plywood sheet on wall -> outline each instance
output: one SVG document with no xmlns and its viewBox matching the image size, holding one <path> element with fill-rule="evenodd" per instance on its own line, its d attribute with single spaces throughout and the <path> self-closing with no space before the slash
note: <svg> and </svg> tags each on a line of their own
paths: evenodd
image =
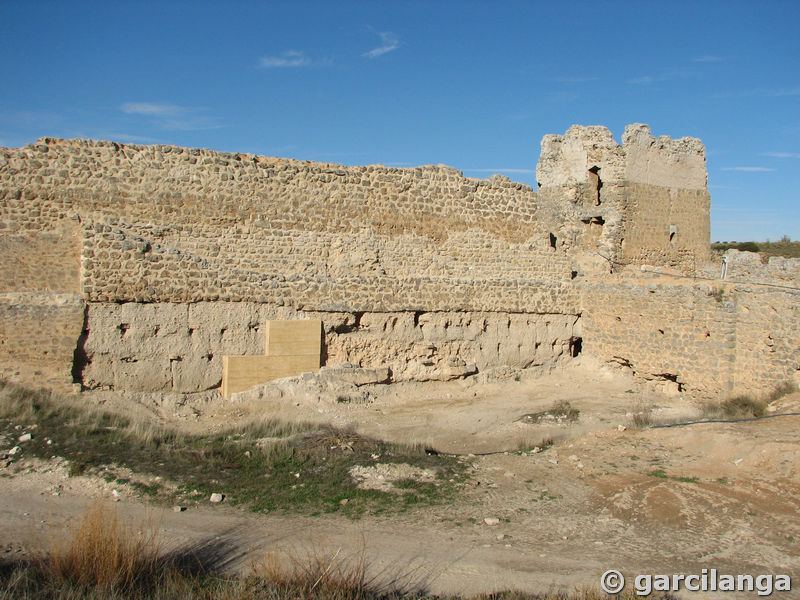
<svg viewBox="0 0 800 600">
<path fill-rule="evenodd" d="M 266 356 L 315 356 L 319 357 L 321 349 L 321 340 L 322 322 L 318 320 L 269 320 L 266 325 L 265 352 Z"/>
<path fill-rule="evenodd" d="M 319 369 L 319 356 L 223 356 L 222 395 L 228 399 L 232 394 L 243 391 L 275 379 L 292 376 Z"/>
</svg>

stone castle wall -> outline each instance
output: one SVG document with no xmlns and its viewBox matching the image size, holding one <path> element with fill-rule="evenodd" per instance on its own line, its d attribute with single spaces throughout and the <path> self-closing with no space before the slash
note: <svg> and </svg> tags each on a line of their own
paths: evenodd
<svg viewBox="0 0 800 600">
<path fill-rule="evenodd" d="M 646 125 L 637 124 L 626 127 L 622 145 L 617 145 L 607 128 L 572 126 L 564 136 L 548 135 L 542 140 L 542 153 L 537 169 L 537 178 L 551 229 L 558 230 L 566 246 L 587 255 L 588 265 L 598 265 L 607 272 L 632 264 L 671 266 L 690 273 L 709 260 L 710 208 L 703 144 L 695 138 L 670 139 L 665 137 L 654 138 Z"/>
<path fill-rule="evenodd" d="M 84 386 L 127 389 L 196 391 L 218 385 L 221 355 L 259 352 L 252 330 L 243 331 L 238 318 L 257 307 L 261 321 L 284 313 L 295 316 L 316 311 L 329 328 L 328 362 L 390 363 L 397 378 L 448 378 L 472 363 L 483 369 L 509 364 L 525 366 L 554 364 L 569 354 L 581 295 L 571 285 L 571 264 L 566 252 L 551 247 L 549 234 L 536 217 L 536 194 L 528 187 L 498 176 L 485 180 L 468 179 L 452 168 L 431 166 L 412 169 L 343 166 L 160 146 L 125 146 L 104 142 L 44 140 L 29 147 L 0 153 L 0 242 L 14 259 L 3 271 L 3 289 L 74 291 L 86 304 L 85 331 L 79 341 L 77 377 Z M 19 318 L 13 336 L 24 342 L 40 324 Z M 15 376 L 19 353 L 0 355 L 4 375 Z M 513 340 L 497 334 L 497 318 L 514 324 Z M 343 313 L 360 322 L 356 329 L 337 325 Z M 405 326 L 380 325 L 383 313 Z M 85 318 L 73 316 L 80 333 Z"/>
<path fill-rule="evenodd" d="M 579 317 L 571 315 L 449 311 L 425 312 L 371 312 L 361 313 L 300 311 L 267 303 L 235 302 L 160 303 L 92 303 L 89 307 L 87 322 L 88 335 L 82 348 L 87 360 L 81 374 L 84 385 L 91 388 L 104 388 L 191 392 L 215 388 L 220 385 L 223 355 L 264 355 L 264 322 L 269 319 L 322 319 L 325 331 L 323 361 L 330 365 L 349 363 L 369 367 L 390 367 L 394 380 L 447 379 L 506 365 L 515 368 L 550 367 L 571 358 L 573 342 L 580 332 Z"/>
<path fill-rule="evenodd" d="M 537 172 L 539 191 L 500 176 L 478 181 L 444 165 L 397 169 L 380 166 L 355 167 L 163 146 L 129 146 L 107 142 L 44 139 L 27 147 L 0 151 L 0 375 L 68 390 L 73 383 L 90 388 L 194 392 L 219 386 L 222 354 L 263 354 L 263 322 L 270 318 L 322 319 L 325 329 L 324 363 L 391 367 L 395 379 L 445 379 L 502 367 L 546 369 L 569 361 L 582 350 L 607 362 L 629 365 L 640 376 L 677 385 L 703 396 L 751 386 L 761 389 L 796 372 L 796 337 L 780 318 L 796 324 L 796 297 L 789 290 L 732 288 L 725 302 L 678 281 L 652 285 L 622 272 L 640 264 L 663 265 L 689 274 L 708 259 L 708 210 L 704 150 L 699 140 L 654 138 L 644 125 L 629 126 L 619 146 L 604 127 L 573 127 L 563 136 L 546 136 Z M 765 328 L 771 331 L 772 346 L 754 342 Z M 771 269 L 796 282 L 794 266 Z M 737 267 L 744 283 L 756 273 Z M 748 303 L 728 305 L 733 298 L 748 298 Z"/>
<path fill-rule="evenodd" d="M 769 286 L 659 277 L 632 277 L 623 275 L 585 285 L 586 302 L 595 308 L 584 314 L 582 325 L 585 351 L 610 364 L 626 368 L 641 378 L 664 384 L 664 387 L 702 397 L 739 393 L 766 393 L 786 381 L 800 382 L 800 291 Z"/>
</svg>

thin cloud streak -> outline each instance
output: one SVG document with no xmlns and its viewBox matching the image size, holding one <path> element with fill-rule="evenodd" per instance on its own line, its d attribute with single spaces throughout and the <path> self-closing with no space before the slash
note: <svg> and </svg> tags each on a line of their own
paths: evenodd
<svg viewBox="0 0 800 600">
<path fill-rule="evenodd" d="M 206 109 L 195 107 L 188 107 L 165 103 L 141 102 L 129 102 L 121 104 L 119 109 L 126 114 L 149 117 L 152 125 L 163 130 L 180 131 L 195 131 L 217 129 L 223 127 L 215 123 L 207 116 L 202 114 Z"/>
<path fill-rule="evenodd" d="M 800 96 L 800 86 L 796 86 L 791 88 L 769 89 L 759 88 L 761 89 L 742 90 L 731 92 L 720 92 L 712 95 L 713 98 L 751 97 L 777 97 Z"/>
<path fill-rule="evenodd" d="M 762 167 L 748 166 L 738 166 L 736 167 L 731 167 L 721 168 L 722 171 L 727 171 L 750 172 L 771 172 L 777 170 L 773 168 Z"/>
<path fill-rule="evenodd" d="M 176 105 L 163 103 L 135 102 L 128 102 L 121 105 L 120 108 L 125 114 L 135 114 L 149 116 L 157 116 L 162 117 L 167 116 L 171 116 L 185 113 L 187 109 Z"/>
<path fill-rule="evenodd" d="M 633 84 L 637 84 L 648 85 L 660 80 L 658 78 L 651 76 L 643 76 L 636 78 L 628 79 L 626 83 Z"/>
<path fill-rule="evenodd" d="M 627 79 L 625 83 L 637 85 L 647 85 L 689 77 L 692 75 L 692 71 L 689 71 L 681 69 L 675 69 L 656 75 L 648 75 Z"/>
<path fill-rule="evenodd" d="M 762 155 L 777 158 L 793 158 L 800 159 L 800 153 L 784 152 L 767 152 Z"/>
<path fill-rule="evenodd" d="M 741 220 L 725 220 L 721 221 L 715 221 L 714 226 L 725 225 L 749 226 L 752 225 L 773 225 L 775 221 Z"/>
<path fill-rule="evenodd" d="M 160 143 L 158 139 L 149 137 L 134 135 L 123 133 L 101 132 L 89 137 L 125 143 L 131 143 L 135 144 L 140 143 L 145 144 Z"/>
<path fill-rule="evenodd" d="M 363 54 L 366 58 L 374 59 L 398 48 L 400 44 L 396 35 L 391 32 L 378 32 L 382 43 L 381 45 Z"/>
<path fill-rule="evenodd" d="M 711 63 L 720 62 L 724 60 L 721 56 L 707 55 L 703 56 L 699 56 L 692 59 L 693 62 L 700 63 Z"/>
<path fill-rule="evenodd" d="M 280 56 L 260 57 L 258 65 L 259 68 L 293 68 L 310 66 L 312 63 L 310 59 L 304 55 L 303 51 L 291 50 L 283 52 Z"/>
<path fill-rule="evenodd" d="M 584 76 L 586 77 L 578 76 L 567 76 L 565 77 L 559 77 L 554 80 L 555 82 L 564 83 L 584 83 L 588 82 L 599 81 L 601 78 L 594 76 Z"/>
</svg>

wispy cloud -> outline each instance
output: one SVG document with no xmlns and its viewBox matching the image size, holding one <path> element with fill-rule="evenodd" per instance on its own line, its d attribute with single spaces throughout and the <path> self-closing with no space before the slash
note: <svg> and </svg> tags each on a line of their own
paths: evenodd
<svg viewBox="0 0 800 600">
<path fill-rule="evenodd" d="M 749 215 L 757 215 L 762 214 L 755 212 L 750 208 L 739 207 L 721 206 L 712 206 L 712 212 L 717 213 L 743 213 Z"/>
<path fill-rule="evenodd" d="M 125 114 L 135 114 L 139 115 L 164 117 L 177 115 L 185 113 L 187 108 L 171 104 L 161 103 L 137 102 L 128 102 L 121 105 L 120 108 Z"/>
<path fill-rule="evenodd" d="M 699 56 L 692 59 L 693 62 L 700 63 L 709 63 L 720 62 L 724 60 L 722 57 L 713 55 L 702 55 L 704 56 Z"/>
<path fill-rule="evenodd" d="M 728 171 L 751 172 L 769 172 L 777 170 L 773 168 L 750 166 L 738 166 L 736 167 L 729 167 L 721 168 L 722 171 Z"/>
<path fill-rule="evenodd" d="M 683 69 L 671 69 L 673 70 L 666 71 L 656 74 L 649 74 L 637 77 L 627 79 L 626 82 L 630 84 L 641 85 L 650 85 L 654 83 L 658 83 L 683 78 L 689 77 L 693 74 L 691 70 Z"/>
<path fill-rule="evenodd" d="M 575 102 L 581 98 L 581 94 L 576 91 L 570 91 L 562 90 L 560 91 L 555 91 L 546 93 L 541 96 L 542 99 L 549 102 L 559 104 L 564 103 Z"/>
<path fill-rule="evenodd" d="M 795 158 L 800 159 L 800 153 L 784 152 L 767 152 L 762 155 L 776 158 Z"/>
<path fill-rule="evenodd" d="M 489 173 L 506 173 L 529 174 L 536 172 L 534 169 L 512 168 L 477 168 L 473 169 L 463 169 L 464 172 Z"/>
<path fill-rule="evenodd" d="M 391 32 L 377 32 L 381 39 L 381 45 L 363 54 L 366 58 L 374 59 L 398 48 L 400 44 L 399 40 L 395 34 Z"/>
<path fill-rule="evenodd" d="M 564 77 L 557 77 L 554 81 L 561 83 L 583 83 L 597 81 L 601 79 L 596 76 L 566 76 Z"/>
<path fill-rule="evenodd" d="M 48 111 L 23 111 L 0 111 L 0 121 L 7 129 L 17 128 L 21 126 L 31 126 L 52 129 L 62 125 L 64 119 L 61 114 Z"/>
<path fill-rule="evenodd" d="M 744 220 L 722 220 L 714 221 L 714 226 L 727 225 L 745 226 L 756 225 L 771 225 L 776 222 L 772 220 L 765 220 L 751 219 L 749 218 Z"/>
<path fill-rule="evenodd" d="M 293 68 L 310 66 L 312 62 L 302 51 L 294 50 L 289 50 L 282 53 L 278 56 L 270 56 L 260 57 L 258 63 L 258 68 Z"/>
<path fill-rule="evenodd" d="M 800 96 L 800 86 L 796 86 L 792 88 L 773 89 L 764 91 L 765 95 L 777 97 L 790 96 Z"/>
<path fill-rule="evenodd" d="M 141 143 L 145 144 L 152 143 L 160 143 L 158 139 L 149 137 L 134 135 L 124 133 L 106 132 L 101 132 L 90 137 L 97 138 L 128 143 Z"/>
<path fill-rule="evenodd" d="M 206 109 L 199 107 L 189 107 L 166 103 L 142 102 L 128 102 L 120 105 L 120 110 L 124 113 L 136 116 L 148 117 L 152 125 L 158 128 L 166 130 L 189 131 L 216 129 L 222 127 L 206 114 Z"/>
<path fill-rule="evenodd" d="M 745 97 L 777 97 L 800 96 L 800 85 L 794 87 L 765 89 L 767 88 L 745 89 L 727 92 L 714 93 L 712 97 L 717 98 Z"/>
<path fill-rule="evenodd" d="M 634 84 L 639 84 L 648 85 L 660 80 L 653 76 L 641 76 L 643 77 L 632 78 L 627 80 L 627 83 Z"/>
</svg>

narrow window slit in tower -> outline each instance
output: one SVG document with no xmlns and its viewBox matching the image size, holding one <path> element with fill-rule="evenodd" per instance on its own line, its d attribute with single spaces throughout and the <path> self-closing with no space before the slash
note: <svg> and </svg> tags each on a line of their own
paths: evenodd
<svg viewBox="0 0 800 600">
<path fill-rule="evenodd" d="M 595 206 L 599 206 L 601 203 L 600 191 L 603 186 L 603 184 L 599 176 L 600 167 L 594 166 L 589 169 L 589 185 L 590 189 L 593 194 L 593 198 Z"/>
</svg>

